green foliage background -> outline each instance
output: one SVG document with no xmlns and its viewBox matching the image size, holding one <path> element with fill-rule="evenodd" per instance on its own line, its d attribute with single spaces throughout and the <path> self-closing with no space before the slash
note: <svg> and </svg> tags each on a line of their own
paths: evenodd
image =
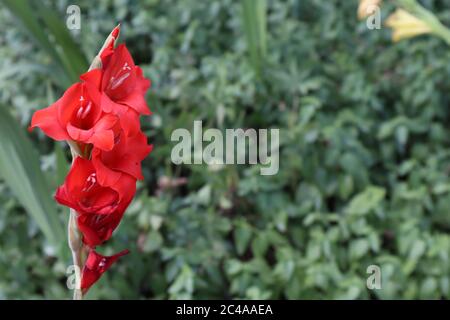
<svg viewBox="0 0 450 320">
<path fill-rule="evenodd" d="M 142 126 L 156 148 L 144 163 L 145 182 L 139 184 L 137 196 L 111 240 L 99 250 L 107 255 L 129 247 L 131 253 L 116 264 L 86 296 L 92 299 L 145 299 L 162 298 L 337 299 L 450 298 L 450 138 L 449 134 L 450 50 L 441 40 L 427 36 L 392 44 L 389 29 L 371 30 L 356 19 L 357 1 L 323 0 L 267 0 L 267 34 L 256 34 L 256 41 L 266 38 L 266 48 L 249 49 L 245 31 L 248 17 L 239 1 L 155 0 L 41 1 L 57 12 L 63 24 L 68 4 L 79 4 L 82 14 L 80 31 L 72 36 L 88 60 L 93 58 L 107 34 L 118 21 L 122 23 L 121 41 L 125 41 L 136 61 L 153 83 L 148 100 L 154 115 L 143 120 Z M 8 184 L 0 179 L 0 299 L 67 299 L 72 295 L 65 286 L 68 256 L 61 258 Z M 15 16 L 0 1 L 0 103 L 8 108 L 25 131 L 32 112 L 53 102 L 62 93 L 54 58 L 34 42 Z M 280 128 L 280 172 L 273 176 L 260 176 L 258 166 L 227 166 L 219 170 L 203 165 L 174 166 L 170 160 L 172 130 L 179 128 L 192 129 L 193 120 L 203 120 L 205 128 Z M 67 170 L 68 147 L 52 141 L 36 131 L 28 135 L 39 152 L 41 167 L 53 191 L 61 183 Z M 382 269 L 382 290 L 368 290 L 366 268 L 374 263 Z M 443 1 L 426 0 L 422 3 L 450 24 L 450 6 Z M 162 177 L 187 179 L 187 185 L 165 189 L 158 183 Z M 69 211 L 58 206 L 57 219 L 65 225 Z M 393 8 L 388 2 L 381 11 L 384 18 Z M 62 248 L 68 251 L 66 239 L 61 238 Z M 8 139 L 7 131 L 0 138 Z"/>
</svg>

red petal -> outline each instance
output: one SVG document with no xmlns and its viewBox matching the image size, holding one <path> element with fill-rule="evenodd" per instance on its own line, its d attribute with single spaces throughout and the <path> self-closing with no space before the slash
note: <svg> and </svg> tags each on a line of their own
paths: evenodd
<svg viewBox="0 0 450 320">
<path fill-rule="evenodd" d="M 151 84 L 151 83 L 150 79 L 145 78 L 143 74 L 143 69 L 138 66 L 135 67 L 136 72 L 136 76 L 138 80 L 139 86 L 143 94 L 150 88 Z"/>
<path fill-rule="evenodd" d="M 103 130 L 105 131 L 100 131 L 93 134 L 89 141 L 90 142 L 94 145 L 103 150 L 107 151 L 112 149 L 114 145 L 114 134 L 112 130 Z"/>
<path fill-rule="evenodd" d="M 104 71 L 102 82 L 102 90 L 105 91 L 112 100 L 116 101 L 126 97 L 135 90 L 136 82 L 136 71 L 134 62 L 128 50 L 124 44 L 120 44 L 114 51 Z"/>
<path fill-rule="evenodd" d="M 92 155 L 92 162 L 98 174 L 99 181 L 105 185 L 112 186 L 118 179 L 118 172 L 122 172 L 130 175 L 137 179 L 143 179 L 141 168 L 141 161 L 152 151 L 152 146 L 147 144 L 147 137 L 142 132 L 138 132 L 135 136 L 129 137 L 122 132 L 120 140 L 111 151 L 104 152 L 94 148 Z"/>
<path fill-rule="evenodd" d="M 58 120 L 58 108 L 59 100 L 50 106 L 44 109 L 36 111 L 33 115 L 31 122 L 30 129 L 38 127 L 48 136 L 58 141 L 65 140 L 69 138 L 67 133 L 65 129 L 61 125 Z"/>
<path fill-rule="evenodd" d="M 139 113 L 134 110 L 126 105 L 120 104 L 113 101 L 105 94 L 103 94 L 101 101 L 102 110 L 107 113 L 111 113 L 118 116 L 120 123 L 121 127 L 125 132 L 127 136 L 134 135 L 140 130 L 140 126 Z"/>
<path fill-rule="evenodd" d="M 122 173 L 114 171 L 109 168 L 102 163 L 100 159 L 102 151 L 99 149 L 94 148 L 92 152 L 92 162 L 95 168 L 96 168 L 97 176 L 99 183 L 104 186 L 108 186 L 115 185 L 122 175 Z"/>
<path fill-rule="evenodd" d="M 78 209 L 78 208 L 72 200 L 67 191 L 66 185 L 65 184 L 63 185 L 58 187 L 54 196 L 55 200 L 62 205 L 72 208 L 76 210 Z"/>
<path fill-rule="evenodd" d="M 126 209 L 130 203 L 134 194 L 134 190 L 133 193 L 129 195 L 129 199 L 122 200 L 114 212 L 109 214 L 93 214 L 89 213 L 79 214 L 77 218 L 77 223 L 80 231 L 83 235 L 83 242 L 89 246 L 92 247 L 99 245 L 108 240 L 111 236 L 114 230 L 116 229 L 120 222 Z"/>
<path fill-rule="evenodd" d="M 58 119 L 61 126 L 65 128 L 70 121 L 75 110 L 79 105 L 80 98 L 83 94 L 83 87 L 82 83 L 76 83 L 67 89 L 61 98 L 57 101 L 58 105 Z"/>
<path fill-rule="evenodd" d="M 64 184 L 65 188 L 69 191 L 69 195 L 74 198 L 79 198 L 80 194 L 75 191 L 81 191 L 85 185 L 87 179 L 91 174 L 95 172 L 95 170 L 92 164 L 89 160 L 80 157 L 76 157 L 73 162 L 72 166 L 65 180 Z"/>
<path fill-rule="evenodd" d="M 115 160 L 114 165 L 111 169 L 124 172 L 129 174 L 133 176 L 137 179 L 142 180 L 143 178 L 141 167 L 141 162 L 152 150 L 153 146 L 147 144 L 147 137 L 141 133 L 130 139 L 131 138 L 127 139 L 126 149 L 123 156 L 119 157 Z"/>
<path fill-rule="evenodd" d="M 126 105 L 131 108 L 135 110 L 140 114 L 146 115 L 150 115 L 151 113 L 147 104 L 144 94 L 136 90 L 124 98 L 119 101 L 119 103 Z"/>
<path fill-rule="evenodd" d="M 120 103 L 124 104 L 137 111 L 139 114 L 150 115 L 151 113 L 147 104 L 145 97 L 146 92 L 151 85 L 150 79 L 144 78 L 142 69 L 138 66 L 135 67 L 136 75 L 136 83 L 135 90 L 128 96 L 122 99 Z"/>
<path fill-rule="evenodd" d="M 70 136 L 73 140 L 78 141 L 85 143 L 92 143 L 94 146 L 107 151 L 112 149 L 114 145 L 114 133 L 112 129 L 118 120 L 116 116 L 109 114 L 104 114 L 100 119 L 91 129 L 84 130 L 76 127 L 69 123 L 67 126 L 67 130 Z"/>
<path fill-rule="evenodd" d="M 94 69 L 90 71 L 85 73 L 80 76 L 80 79 L 90 84 L 99 90 L 101 89 L 101 83 L 103 72 L 100 70 L 102 69 Z"/>
<path fill-rule="evenodd" d="M 94 172 L 94 168 L 89 160 L 84 159 L 80 157 L 76 157 L 68 174 L 65 179 L 64 184 L 58 187 L 55 194 L 55 200 L 59 203 L 74 209 L 78 211 L 80 210 L 77 200 L 81 197 L 81 191 L 86 183 L 86 179 Z"/>
</svg>

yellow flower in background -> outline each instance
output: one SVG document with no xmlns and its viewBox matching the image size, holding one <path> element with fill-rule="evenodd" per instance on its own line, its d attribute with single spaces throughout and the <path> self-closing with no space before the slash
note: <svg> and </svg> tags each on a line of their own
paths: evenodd
<svg viewBox="0 0 450 320">
<path fill-rule="evenodd" d="M 402 9 L 397 9 L 394 13 L 389 16 L 385 23 L 387 27 L 393 28 L 392 40 L 395 42 L 399 41 L 403 39 L 412 37 L 423 34 L 429 33 L 433 30 L 424 22 L 418 18 L 406 11 Z"/>
<path fill-rule="evenodd" d="M 358 9 L 358 18 L 361 20 L 373 14 L 374 13 L 374 9 L 380 5 L 382 1 L 383 0 L 360 0 L 359 6 Z"/>
</svg>

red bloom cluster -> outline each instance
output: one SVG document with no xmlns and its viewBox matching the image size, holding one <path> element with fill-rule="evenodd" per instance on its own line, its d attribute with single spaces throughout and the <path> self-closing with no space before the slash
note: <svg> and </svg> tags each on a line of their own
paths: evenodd
<svg viewBox="0 0 450 320">
<path fill-rule="evenodd" d="M 62 97 L 49 107 L 36 111 L 32 118 L 30 129 L 38 127 L 48 136 L 58 141 L 66 140 L 77 147 L 80 154 L 75 158 L 63 185 L 56 190 L 55 198 L 59 203 L 74 209 L 77 213 L 78 228 L 83 237 L 83 242 L 89 249 L 89 254 L 82 272 L 81 288 L 85 291 L 122 255 L 128 252 L 122 252 L 111 257 L 104 257 L 95 252 L 95 248 L 110 238 L 135 194 L 137 180 L 142 180 L 141 161 L 150 153 L 152 146 L 147 144 L 147 139 L 140 129 L 139 115 L 150 115 L 144 96 L 150 85 L 150 81 L 143 76 L 142 69 L 134 64 L 132 57 L 124 44 L 114 47 L 119 31 L 117 27 L 111 34 L 111 40 L 100 54 L 101 68 L 91 70 L 79 77 L 81 81 L 69 87 Z"/>
</svg>

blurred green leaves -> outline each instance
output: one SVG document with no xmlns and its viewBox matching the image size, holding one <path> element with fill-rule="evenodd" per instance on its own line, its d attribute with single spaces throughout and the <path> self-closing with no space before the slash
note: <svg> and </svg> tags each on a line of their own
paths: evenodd
<svg viewBox="0 0 450 320">
<path fill-rule="evenodd" d="M 127 46 L 152 82 L 148 100 L 154 114 L 141 125 L 156 148 L 143 164 L 145 180 L 139 183 L 137 195 L 112 240 L 105 245 L 103 254 L 112 254 L 122 248 L 129 248 L 132 253 L 113 267 L 88 294 L 88 298 L 138 299 L 193 298 L 379 299 L 450 298 L 450 171 L 449 98 L 450 50 L 441 40 L 430 37 L 421 37 L 396 44 L 391 43 L 389 30 L 368 30 L 365 23 L 356 21 L 357 1 L 323 0 L 266 1 L 266 53 L 253 56 L 263 61 L 264 81 L 255 81 L 255 69 L 244 21 L 245 14 L 256 21 L 258 1 L 237 2 L 232 0 L 214 1 L 97 1 L 79 0 L 84 22 L 79 38 L 85 51 L 93 54 L 115 19 L 121 19 Z M 6 187 L 0 181 L 0 297 L 59 298 L 66 295 L 63 276 L 64 266 L 35 254 L 44 238 Z M 234 128 L 280 128 L 280 172 L 275 176 L 261 177 L 257 167 L 192 165 L 172 166 L 170 135 L 175 128 L 191 128 L 193 120 L 203 119 L 205 127 Z M 8 67 L 9 83 L 21 83 L 20 89 L 5 87 L 0 92 L 6 105 L 44 105 L 34 97 L 46 95 L 37 91 L 49 80 L 43 73 L 31 72 L 18 80 Z M 28 46 L 28 52 L 35 49 L 15 27 L 16 21 L 8 17 L 0 53 L 9 61 L 29 64 L 29 58 L 20 54 Z M 60 181 L 65 171 L 64 150 L 43 136 L 33 135 L 35 146 L 42 155 L 45 171 Z M 379 265 L 382 273 L 382 290 L 370 290 L 366 288 L 367 266 Z M 426 5 L 449 23 L 450 8 L 439 1 L 427 1 Z M 36 50 L 35 64 L 40 68 L 48 63 L 46 50 Z M 162 178 L 169 182 L 186 181 L 176 187 L 162 186 Z M 253 37 L 254 48 L 264 48 L 258 35 Z M 62 13 L 70 1 L 60 0 L 58 9 Z M 387 1 L 382 7 L 384 16 L 391 6 Z"/>
<path fill-rule="evenodd" d="M 61 253 L 60 249 L 66 244 L 62 224 L 58 218 L 55 204 L 51 196 L 53 193 L 41 171 L 38 154 L 15 119 L 10 115 L 8 111 L 4 106 L 0 106 L 0 176 L 3 178 L 30 215 L 36 222 L 46 237 L 50 244 L 54 246 L 58 254 Z"/>
<path fill-rule="evenodd" d="M 15 17 L 21 22 L 23 26 L 29 34 L 32 40 L 50 55 L 52 59 L 54 70 L 50 73 L 53 78 L 55 84 L 60 86 L 63 90 L 74 82 L 78 81 L 79 76 L 87 70 L 88 64 L 86 59 L 80 48 L 73 40 L 64 22 L 52 8 L 48 7 L 45 3 L 27 0 L 1 0 Z"/>
<path fill-rule="evenodd" d="M 12 118 L 7 109 L 1 107 L 1 142 L 0 168 L 1 174 L 27 211 L 35 220 L 49 241 L 57 250 L 58 254 L 64 256 L 61 250 L 65 240 L 62 224 L 58 218 L 56 207 L 51 197 L 54 191 L 49 188 L 44 176 L 41 172 L 38 155 L 28 139 L 20 129 L 19 124 Z M 78 79 L 79 75 L 87 69 L 87 62 L 80 48 L 73 40 L 63 21 L 55 11 L 44 3 L 38 3 L 34 1 L 24 0 L 13 1 L 9 0 L 2 0 L 11 13 L 19 20 L 34 42 L 42 49 L 46 51 L 52 61 L 49 74 L 53 78 L 53 83 L 65 89 Z M 67 168 L 62 149 L 57 152 L 58 166 L 57 181 L 61 182 L 63 178 L 63 171 Z"/>
<path fill-rule="evenodd" d="M 375 208 L 377 208 L 382 200 L 384 199 L 385 194 L 385 190 L 381 188 L 375 187 L 369 187 L 361 193 L 355 196 L 350 202 L 348 206 L 345 211 L 350 214 L 359 215 L 364 215 L 368 213 Z"/>
<path fill-rule="evenodd" d="M 243 18 L 242 16 L 243 21 L 244 31 L 250 56 L 250 60 L 258 75 L 260 74 L 265 60 L 267 48 L 267 22 L 266 24 L 267 9 L 266 0 L 242 0 Z"/>
</svg>

